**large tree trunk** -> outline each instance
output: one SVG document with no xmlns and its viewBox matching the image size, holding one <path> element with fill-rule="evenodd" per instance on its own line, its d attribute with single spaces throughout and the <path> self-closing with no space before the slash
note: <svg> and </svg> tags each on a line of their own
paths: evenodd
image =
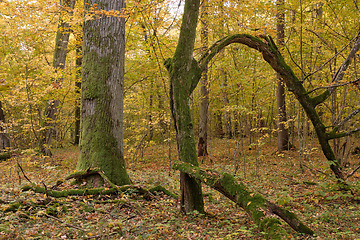
<svg viewBox="0 0 360 240">
<path fill-rule="evenodd" d="M 67 53 L 67 49 L 70 33 L 70 25 L 63 19 L 65 14 L 68 10 L 68 8 L 73 9 L 75 4 L 75 0 L 60 0 L 60 6 L 61 10 L 60 21 L 57 32 L 56 36 L 54 53 L 53 62 L 53 67 L 57 70 L 61 69 L 62 71 L 65 67 Z M 48 101 L 45 114 L 44 129 L 45 129 L 41 135 L 39 146 L 39 149 L 41 153 L 47 156 L 51 156 L 52 154 L 50 148 L 51 142 L 55 131 L 55 127 L 57 111 L 60 102 L 57 99 Z M 56 79 L 54 86 L 61 86 L 62 79 Z"/>
<path fill-rule="evenodd" d="M 204 170 L 198 167 L 185 163 L 174 164 L 173 168 L 179 170 L 184 173 L 188 174 L 193 178 L 198 180 L 223 194 L 232 201 L 234 202 L 244 209 L 258 226 L 260 231 L 264 232 L 267 238 L 274 239 L 282 239 L 286 238 L 286 234 L 279 220 L 273 216 L 274 214 L 278 216 L 290 225 L 297 232 L 305 234 L 313 235 L 314 233 L 311 229 L 301 222 L 295 214 L 267 200 L 259 194 L 250 192 L 244 184 L 238 183 L 232 175 L 226 173 L 220 174 L 211 170 Z"/>
<path fill-rule="evenodd" d="M 200 0 L 187 0 L 185 3 L 180 34 L 176 50 L 172 59 L 168 59 L 165 64 L 169 72 L 170 80 L 170 103 L 176 131 L 178 150 L 180 160 L 194 165 L 198 165 L 197 153 L 196 151 L 193 125 L 189 103 L 189 98 L 201 78 L 201 71 L 198 66 L 197 62 L 193 58 L 194 45 L 196 34 L 196 30 L 199 12 Z M 181 173 L 180 177 L 181 199 L 181 210 L 184 212 L 190 212 L 196 210 L 200 212 L 204 212 L 204 206 L 201 185 L 196 179 L 192 178 L 186 173 Z"/>
<path fill-rule="evenodd" d="M 286 122 L 287 122 L 286 110 L 285 93 L 285 87 L 283 82 L 279 74 L 277 74 L 278 81 L 277 82 L 277 91 L 276 95 L 277 103 L 277 119 L 278 147 L 278 151 L 288 150 L 290 146 L 289 143 L 289 137 L 288 130 Z M 277 43 L 279 47 L 284 47 L 284 40 L 285 34 L 284 27 L 285 15 L 284 10 L 285 12 L 284 0 L 277 0 L 276 4 L 277 6 Z"/>
<path fill-rule="evenodd" d="M 125 22 L 123 18 L 103 15 L 91 20 L 85 21 L 83 28 L 83 58 L 81 91 L 82 106 L 81 127 L 80 154 L 77 168 L 80 170 L 97 167 L 103 171 L 110 181 L 118 185 L 123 185 L 131 183 L 126 171 L 123 153 L 123 106 L 124 84 L 125 26 Z M 95 3 L 101 9 L 107 11 L 111 10 L 120 11 L 125 7 L 124 1 L 116 0 L 86 0 L 84 4 L 86 10 Z M 94 180 L 93 185 L 98 184 Z"/>
<path fill-rule="evenodd" d="M 207 156 L 208 154 L 207 146 L 208 140 L 207 142 L 208 130 L 208 118 L 209 96 L 209 87 L 208 74 L 208 70 L 209 69 L 205 68 L 202 74 L 201 83 L 201 98 L 200 102 L 199 125 L 198 149 L 198 156 Z M 200 18 L 201 24 L 201 42 L 204 53 L 208 47 L 208 10 L 209 6 L 207 5 L 207 1 L 204 1 L 201 6 L 201 14 Z"/>
</svg>

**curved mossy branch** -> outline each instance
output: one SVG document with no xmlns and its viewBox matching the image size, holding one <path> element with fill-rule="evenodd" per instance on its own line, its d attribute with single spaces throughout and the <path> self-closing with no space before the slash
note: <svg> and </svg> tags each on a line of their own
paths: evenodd
<svg viewBox="0 0 360 240">
<path fill-rule="evenodd" d="M 173 168 L 185 173 L 207 185 L 223 194 L 232 201 L 234 202 L 244 209 L 258 226 L 260 230 L 264 232 L 268 238 L 281 239 L 285 236 L 285 232 L 281 225 L 281 223 L 273 214 L 277 215 L 291 226 L 296 231 L 304 234 L 313 235 L 314 233 L 311 229 L 301 222 L 295 214 L 267 200 L 262 196 L 260 194 L 249 192 L 246 186 L 242 183 L 238 183 L 232 175 L 225 173 L 220 174 L 212 170 L 205 170 L 187 163 L 175 163 Z"/>
<path fill-rule="evenodd" d="M 270 36 L 263 36 L 263 40 L 257 37 L 247 34 L 237 34 L 228 36 L 218 41 L 210 47 L 206 53 L 199 59 L 199 66 L 201 70 L 204 70 L 213 57 L 228 45 L 235 43 L 243 44 L 260 52 L 264 58 L 277 73 L 281 76 L 287 87 L 295 96 L 302 106 L 313 125 L 323 152 L 327 159 L 331 163 L 330 167 L 337 178 L 343 180 L 345 179 L 335 154 L 328 141 L 328 135 L 326 131 L 326 128 L 320 118 L 315 108 L 320 100 L 317 98 L 311 98 L 308 94 L 299 78 L 295 74 L 290 66 L 289 67 Z"/>
<path fill-rule="evenodd" d="M 327 134 L 328 138 L 328 140 L 333 139 L 345 137 L 353 134 L 359 131 L 360 131 L 360 128 L 354 129 L 350 131 L 346 132 L 342 132 L 338 133 L 339 129 L 343 126 L 351 119 L 360 112 L 360 109 L 357 109 L 351 113 L 346 117 L 332 129 L 332 131 Z"/>
<path fill-rule="evenodd" d="M 360 128 L 359 128 L 346 132 L 339 132 L 341 133 L 332 132 L 328 134 L 327 135 L 328 140 L 340 138 L 352 135 L 353 134 L 360 131 Z"/>
</svg>

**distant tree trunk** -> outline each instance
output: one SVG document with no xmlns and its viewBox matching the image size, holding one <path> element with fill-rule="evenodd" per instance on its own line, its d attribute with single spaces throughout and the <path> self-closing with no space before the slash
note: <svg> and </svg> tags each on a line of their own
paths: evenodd
<svg viewBox="0 0 360 240">
<path fill-rule="evenodd" d="M 56 70 L 61 69 L 62 71 L 65 67 L 66 58 L 67 54 L 67 47 L 69 39 L 70 33 L 70 25 L 63 19 L 63 15 L 68 11 L 67 8 L 73 9 L 75 4 L 75 0 L 60 0 L 60 4 L 61 12 L 60 21 L 57 32 L 56 36 L 54 53 L 53 62 L 53 66 Z M 45 115 L 44 126 L 45 129 L 40 139 L 39 148 L 40 152 L 46 156 L 51 156 L 52 154 L 50 148 L 52 138 L 55 131 L 55 124 L 58 106 L 59 106 L 60 101 L 56 99 L 54 100 L 49 100 L 47 104 Z M 54 88 L 60 88 L 61 83 L 62 79 L 56 79 L 54 83 Z"/>
<path fill-rule="evenodd" d="M 2 105 L 1 100 L 0 102 L 0 150 L 5 150 L 10 147 L 10 140 L 6 132 L 5 123 L 5 116 Z"/>
<path fill-rule="evenodd" d="M 75 118 L 74 137 L 74 145 L 79 145 L 80 141 L 80 124 L 81 112 L 80 107 L 81 99 L 80 95 L 81 91 L 81 75 L 82 55 L 82 32 L 76 35 L 76 42 L 77 40 L 76 49 L 76 60 L 75 64 L 77 69 L 76 71 L 75 92 L 76 96 L 75 105 Z"/>
<path fill-rule="evenodd" d="M 198 149 L 198 156 L 207 156 L 208 154 L 207 146 L 208 124 L 208 118 L 209 96 L 209 89 L 208 72 L 207 68 L 202 72 L 201 85 L 201 98 L 200 102 L 199 125 Z M 208 8 L 207 1 L 203 1 L 201 8 L 201 14 L 200 18 L 201 24 L 201 41 L 204 53 L 208 47 Z"/>
<path fill-rule="evenodd" d="M 216 135 L 221 138 L 225 137 L 224 136 L 222 116 L 222 111 L 220 110 L 216 111 L 215 114 L 216 122 L 215 120 L 216 127 L 215 125 L 216 131 Z"/>
<path fill-rule="evenodd" d="M 83 58 L 81 92 L 82 107 L 81 124 L 80 155 L 77 167 L 80 171 L 91 167 L 96 168 L 100 168 L 113 184 L 122 185 L 129 184 L 130 182 L 125 166 L 123 151 L 123 112 L 124 78 L 125 36 L 125 23 L 124 18 L 102 15 L 101 17 L 90 20 L 84 22 L 83 29 Z M 107 11 L 111 10 L 120 11 L 126 6 L 123 0 L 99 0 L 95 1 L 87 0 L 83 3 L 86 10 L 95 3 L 101 9 Z M 95 178 L 87 182 L 91 185 L 100 185 L 102 182 Z"/>
<path fill-rule="evenodd" d="M 278 132 L 277 130 L 278 138 L 278 151 L 283 151 L 289 149 L 289 137 L 288 130 L 286 122 L 287 122 L 286 110 L 285 93 L 285 89 L 284 84 L 279 74 L 277 74 L 278 81 L 277 82 L 277 91 L 276 96 L 277 102 L 277 124 Z M 276 0 L 277 10 L 277 43 L 280 48 L 284 47 L 284 36 L 285 38 L 284 25 L 285 17 L 284 10 L 285 12 L 284 0 Z"/>
<path fill-rule="evenodd" d="M 220 74 L 221 74 L 220 78 L 222 79 L 222 99 L 224 108 L 223 112 L 225 137 L 230 138 L 228 139 L 232 138 L 232 134 L 231 119 L 230 113 L 227 109 L 228 106 L 229 108 L 228 87 L 228 74 L 225 68 L 221 66 L 220 70 Z M 220 27 L 221 25 L 220 33 L 220 37 L 224 37 L 225 35 L 225 30 L 226 26 L 225 17 L 224 7 L 225 3 L 224 0 L 220 0 L 219 5 L 219 9 Z M 219 54 L 223 57 L 225 56 L 223 52 Z"/>
<path fill-rule="evenodd" d="M 231 118 L 230 114 L 226 108 L 229 106 L 228 92 L 227 87 L 227 75 L 226 71 L 222 69 L 221 72 L 223 78 L 222 93 L 222 97 L 224 109 L 223 114 L 224 120 L 225 136 L 230 139 L 232 136 Z"/>
<path fill-rule="evenodd" d="M 198 162 L 194 135 L 193 122 L 191 118 L 191 112 L 189 104 L 189 98 L 199 81 L 202 73 L 197 62 L 193 59 L 193 55 L 197 24 L 200 4 L 200 0 L 187 0 L 185 3 L 179 39 L 173 58 L 166 61 L 165 65 L 169 72 L 170 82 L 170 104 L 176 132 L 178 149 L 178 153 L 180 160 L 197 166 Z M 200 212 L 204 212 L 204 205 L 201 184 L 198 180 L 191 178 L 188 174 L 181 172 L 180 177 L 181 201 L 181 210 L 186 213 L 196 210 Z"/>
</svg>

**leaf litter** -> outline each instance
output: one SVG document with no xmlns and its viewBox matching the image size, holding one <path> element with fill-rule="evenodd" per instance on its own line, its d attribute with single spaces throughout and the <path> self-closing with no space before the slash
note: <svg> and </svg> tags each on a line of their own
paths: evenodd
<svg viewBox="0 0 360 240">
<path fill-rule="evenodd" d="M 53 157 L 44 158 L 32 153 L 26 153 L 0 163 L 1 174 L 0 185 L 0 239 L 264 239 L 262 234 L 242 209 L 231 202 L 219 193 L 203 185 L 206 215 L 198 213 L 184 214 L 180 213 L 179 200 L 160 193 L 150 200 L 144 198 L 135 191 L 129 191 L 116 195 L 94 196 L 69 196 L 65 198 L 55 198 L 29 191 L 23 193 L 20 187 L 28 183 L 23 175 L 25 174 L 32 182 L 45 186 L 51 186 L 73 172 L 77 159 L 78 148 L 57 149 Z M 258 151 L 246 150 L 239 159 L 234 159 L 233 149 L 229 146 L 228 140 L 213 140 L 211 144 L 212 156 L 200 160 L 202 167 L 232 173 L 237 169 L 236 177 L 254 191 L 259 192 L 273 202 L 290 209 L 315 231 L 317 235 L 312 239 L 360 239 L 360 217 L 358 191 L 355 196 L 343 193 L 337 190 L 334 180 L 323 157 L 319 151 L 314 151 L 306 163 L 306 167 L 300 168 L 297 151 L 290 151 L 277 155 L 270 142 L 261 147 L 261 156 Z M 144 150 L 143 157 L 128 167 L 128 172 L 134 184 L 139 184 L 150 187 L 160 185 L 179 195 L 179 173 L 169 169 L 166 151 L 167 145 L 151 146 Z M 290 239 L 305 239 L 289 228 L 286 228 Z M 356 173 L 351 179 L 353 186 L 359 186 L 360 175 Z M 58 187 L 64 189 L 72 188 L 71 183 L 66 181 Z M 352 165 L 360 160 L 355 156 Z M 24 174 L 19 169 L 18 162 L 24 170 Z M 175 150 L 172 155 L 175 160 L 176 156 Z"/>
</svg>

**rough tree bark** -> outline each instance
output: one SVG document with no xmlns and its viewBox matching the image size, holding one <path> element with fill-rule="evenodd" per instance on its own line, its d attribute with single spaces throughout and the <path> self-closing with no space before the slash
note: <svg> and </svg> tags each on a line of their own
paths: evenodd
<svg viewBox="0 0 360 240">
<path fill-rule="evenodd" d="M 125 27 L 125 19 L 113 16 L 108 16 L 104 15 L 95 16 L 90 20 L 84 22 L 83 29 L 83 60 L 82 71 L 81 94 L 82 107 L 81 111 L 81 127 L 80 154 L 77 169 L 82 170 L 95 167 L 101 169 L 110 181 L 117 185 L 123 185 L 131 183 L 126 171 L 123 153 L 123 105 L 124 83 Z M 99 9 L 107 11 L 111 10 L 120 11 L 126 6 L 123 0 L 86 0 L 84 4 L 86 10 L 95 4 Z M 98 179 L 94 178 L 89 182 L 93 185 L 99 185 Z"/>
<path fill-rule="evenodd" d="M 232 201 L 234 202 L 244 209 L 258 226 L 263 233 L 264 231 L 267 238 L 276 239 L 282 239 L 286 237 L 286 233 L 282 227 L 280 221 L 274 217 L 274 214 L 278 216 L 286 222 L 296 231 L 304 234 L 313 235 L 314 233 L 311 229 L 301 222 L 295 214 L 267 200 L 259 194 L 250 192 L 244 184 L 238 183 L 232 175 L 226 173 L 220 174 L 211 170 L 204 170 L 198 167 L 193 166 L 187 163 L 174 164 L 173 168 L 187 173 L 192 177 L 198 180 L 223 194 Z"/>
<path fill-rule="evenodd" d="M 278 149 L 279 153 L 281 151 L 288 150 L 290 146 L 289 143 L 289 138 L 288 129 L 286 126 L 287 119 L 286 112 L 285 89 L 284 83 L 278 73 L 277 76 L 277 90 L 276 94 L 277 104 L 277 119 Z M 285 21 L 285 6 L 284 0 L 276 0 L 277 10 L 277 43 L 279 47 L 284 47 L 284 41 L 285 33 L 284 29 Z"/>
</svg>

